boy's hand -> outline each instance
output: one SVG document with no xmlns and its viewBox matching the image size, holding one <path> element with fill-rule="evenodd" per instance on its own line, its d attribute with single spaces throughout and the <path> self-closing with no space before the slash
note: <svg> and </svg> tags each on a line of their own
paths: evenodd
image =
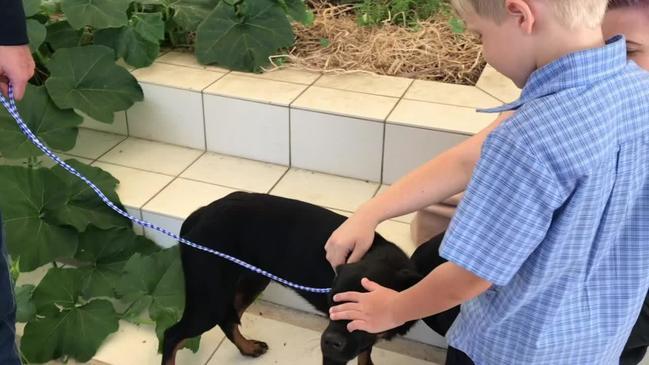
<svg viewBox="0 0 649 365">
<path fill-rule="evenodd" d="M 399 326 L 404 323 L 396 319 L 394 314 L 393 305 L 394 301 L 400 293 L 384 287 L 363 277 L 361 283 L 368 293 L 349 292 L 337 294 L 333 298 L 335 302 L 347 302 L 330 308 L 330 316 L 331 320 L 347 320 L 352 321 L 346 326 L 349 331 L 361 330 L 371 333 L 378 333 L 386 331 Z"/>
<path fill-rule="evenodd" d="M 0 46 L 0 91 L 4 96 L 8 97 L 8 87 L 10 83 L 14 86 L 14 95 L 17 100 L 21 100 L 24 95 L 27 83 L 34 73 L 35 65 L 30 49 L 28 45 L 22 45 L 20 46 Z"/>
<path fill-rule="evenodd" d="M 333 233 L 325 244 L 326 258 L 334 269 L 343 264 L 357 262 L 362 258 L 372 245 L 374 238 L 374 232 L 378 224 L 375 220 L 370 219 L 363 213 L 359 211 L 349 218 L 337 229 Z"/>
</svg>

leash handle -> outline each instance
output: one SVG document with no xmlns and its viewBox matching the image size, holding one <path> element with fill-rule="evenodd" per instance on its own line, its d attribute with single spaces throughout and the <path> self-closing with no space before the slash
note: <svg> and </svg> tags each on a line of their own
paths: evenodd
<svg viewBox="0 0 649 365">
<path fill-rule="evenodd" d="M 0 102 L 6 109 L 16 122 L 21 131 L 33 144 L 54 161 L 67 171 L 80 179 L 88 185 L 107 206 L 122 216 L 139 225 L 162 233 L 186 245 L 194 248 L 217 256 L 232 262 L 244 268 L 264 276 L 284 285 L 302 291 L 325 294 L 330 292 L 331 288 L 316 288 L 297 284 L 279 277 L 262 269 L 237 258 L 210 248 L 203 246 L 183 238 L 164 228 L 158 226 L 146 221 L 133 216 L 118 207 L 93 183 L 47 148 L 28 127 L 20 115 L 14 97 L 13 85 L 9 84 L 9 88 L 8 99 L 0 94 Z"/>
</svg>

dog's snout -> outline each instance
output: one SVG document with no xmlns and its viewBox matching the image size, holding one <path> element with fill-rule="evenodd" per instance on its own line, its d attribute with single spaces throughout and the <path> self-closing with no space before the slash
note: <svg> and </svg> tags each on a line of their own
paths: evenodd
<svg viewBox="0 0 649 365">
<path fill-rule="evenodd" d="M 323 336 L 323 344 L 325 349 L 333 351 L 338 352 L 342 351 L 345 347 L 347 342 L 346 338 L 343 335 L 335 333 L 325 333 Z"/>
</svg>

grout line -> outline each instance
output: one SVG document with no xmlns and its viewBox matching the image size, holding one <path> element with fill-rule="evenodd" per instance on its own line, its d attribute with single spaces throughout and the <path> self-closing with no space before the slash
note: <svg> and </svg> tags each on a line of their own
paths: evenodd
<svg viewBox="0 0 649 365">
<path fill-rule="evenodd" d="M 115 134 L 108 132 L 102 132 L 100 133 L 105 133 L 112 134 L 118 136 L 123 137 L 121 140 L 104 152 L 99 155 L 99 156 L 95 158 L 95 161 L 97 161 L 104 156 L 121 144 L 129 138 L 130 137 L 126 136 Z M 91 158 L 83 157 L 87 159 L 93 159 Z"/>
<path fill-rule="evenodd" d="M 203 128 L 204 150 L 207 151 L 207 121 L 205 105 L 205 94 L 201 92 L 201 100 L 202 112 Z"/>
<path fill-rule="evenodd" d="M 453 131 L 436 128 L 432 128 L 419 126 L 410 124 L 407 122 L 403 122 L 387 121 L 386 124 L 395 126 L 404 127 L 423 130 L 431 132 L 435 132 L 442 133 L 452 134 L 456 136 L 460 136 L 471 137 L 479 132 L 473 133 Z"/>
<path fill-rule="evenodd" d="M 125 117 L 126 131 L 126 137 L 128 137 L 130 136 L 130 132 L 129 119 L 127 110 L 125 110 L 124 113 Z"/>
<path fill-rule="evenodd" d="M 328 111 L 307 108 L 301 107 L 289 106 L 290 110 L 302 111 L 306 112 L 323 114 L 336 117 L 341 117 L 354 119 L 366 122 L 378 123 L 381 124 L 386 122 L 387 117 L 382 119 L 367 118 L 360 116 L 355 116 Z M 394 105 L 398 104 L 398 102 Z"/>
<path fill-rule="evenodd" d="M 148 204 L 173 183 L 179 179 L 181 179 L 180 175 L 181 175 L 195 163 L 206 153 L 204 152 L 200 155 L 177 175 L 174 176 L 169 183 L 168 183 L 164 186 L 149 199 L 144 203 L 140 209 L 142 210 L 142 216 L 144 212 L 144 207 Z M 172 217 L 165 214 L 160 214 L 158 215 L 163 215 L 172 218 L 178 218 L 176 217 Z"/>
<path fill-rule="evenodd" d="M 289 156 L 288 157 L 288 167 L 290 168 L 293 164 L 293 153 L 292 132 L 292 112 L 290 108 L 291 107 L 287 107 L 288 119 L 288 152 Z"/>
<path fill-rule="evenodd" d="M 271 187 L 267 192 L 269 195 L 288 173 L 291 169 L 291 167 L 289 166 L 280 177 Z"/>
<path fill-rule="evenodd" d="M 204 365 L 210 364 L 209 363 L 216 354 L 216 353 L 220 348 L 226 339 L 227 337 L 224 335 L 221 340 L 216 347 L 214 351 L 209 357 L 205 363 Z"/>
<path fill-rule="evenodd" d="M 102 160 L 96 159 L 98 160 L 93 161 L 93 164 L 98 163 L 111 165 L 136 170 L 141 172 L 145 172 L 153 174 L 160 175 L 167 177 L 175 177 L 175 175 L 166 173 L 163 173 L 158 171 L 154 171 L 143 169 L 144 168 L 135 167 L 119 163 L 118 163 Z"/>
<path fill-rule="evenodd" d="M 244 72 L 240 71 L 233 71 L 238 73 L 232 74 L 232 76 L 237 77 L 241 77 L 253 80 L 257 80 L 276 82 L 295 85 L 306 86 L 312 85 L 315 81 L 308 83 L 303 83 L 292 81 L 281 80 L 277 80 L 272 78 L 259 77 L 251 76 Z M 319 79 L 319 77 L 315 79 Z"/>
<path fill-rule="evenodd" d="M 198 90 L 185 88 L 174 86 L 164 84 L 150 81 L 145 81 L 137 80 L 139 84 L 145 84 L 149 86 L 154 86 L 167 88 L 182 91 L 201 94 L 203 89 Z M 213 83 L 217 81 L 225 75 L 222 75 L 216 80 Z M 218 73 L 216 72 L 211 72 L 214 73 Z"/>
</svg>

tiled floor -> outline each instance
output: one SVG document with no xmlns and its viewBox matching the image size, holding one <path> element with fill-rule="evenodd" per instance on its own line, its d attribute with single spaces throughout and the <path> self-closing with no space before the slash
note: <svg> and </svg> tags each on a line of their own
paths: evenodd
<svg viewBox="0 0 649 365">
<path fill-rule="evenodd" d="M 106 170 L 120 180 L 118 194 L 129 211 L 173 230 L 178 230 L 183 219 L 192 211 L 202 205 L 236 190 L 263 192 L 304 200 L 326 207 L 348 216 L 361 204 L 375 195 L 381 186 L 375 183 L 238 158 L 129 137 L 81 129 L 80 146 L 62 156 L 66 158 L 76 158 Z M 259 360 L 243 359 L 217 328 L 203 338 L 201 349 L 196 355 L 184 350 L 179 355 L 179 364 L 294 364 L 297 357 L 301 364 L 320 364 L 319 335 L 326 323 L 323 318 L 259 301 L 244 319 L 244 334 L 268 342 L 272 350 Z M 153 328 L 121 323 L 120 330 L 111 336 L 95 357 L 93 364 L 125 365 L 134 364 L 157 364 L 160 360 L 155 350 L 157 345 Z M 373 354 L 377 364 L 430 364 L 443 358 L 437 348 L 400 339 L 384 345 Z M 408 216 L 382 223 L 379 232 L 402 247 L 409 255 L 415 248 L 409 237 Z M 21 282 L 35 282 L 43 273 L 37 272 L 21 276 Z M 158 237 L 147 231 L 153 239 Z M 167 240 L 168 245 L 175 243 Z"/>
</svg>

